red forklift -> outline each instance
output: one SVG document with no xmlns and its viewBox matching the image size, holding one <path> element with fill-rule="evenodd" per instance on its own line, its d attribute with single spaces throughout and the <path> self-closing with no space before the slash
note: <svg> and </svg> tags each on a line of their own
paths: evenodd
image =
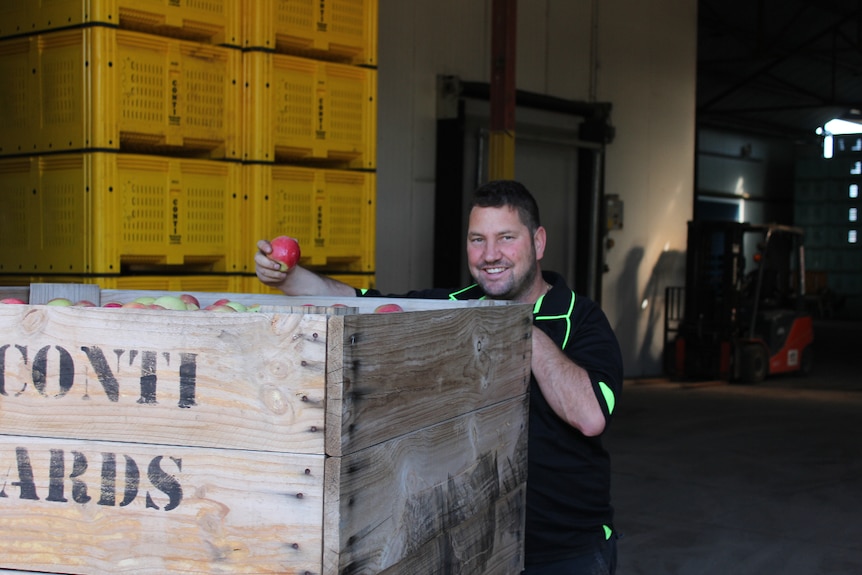
<svg viewBox="0 0 862 575">
<path fill-rule="evenodd" d="M 813 366 L 813 324 L 811 315 L 806 311 L 803 233 L 800 228 L 771 224 L 765 225 L 720 221 L 689 221 L 688 226 L 685 288 L 667 288 L 665 325 L 665 368 L 674 379 L 691 380 L 719 379 L 743 383 L 756 383 L 771 375 L 793 372 L 810 373 Z"/>
</svg>

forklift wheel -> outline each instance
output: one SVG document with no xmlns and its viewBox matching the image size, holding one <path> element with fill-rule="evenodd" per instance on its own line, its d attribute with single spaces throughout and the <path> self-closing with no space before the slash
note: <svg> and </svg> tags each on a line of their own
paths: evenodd
<svg viewBox="0 0 862 575">
<path fill-rule="evenodd" d="M 767 361 L 768 361 L 766 349 L 761 344 L 749 344 L 742 348 L 740 370 L 740 381 L 744 383 L 757 383 L 763 381 L 767 373 Z"/>
</svg>

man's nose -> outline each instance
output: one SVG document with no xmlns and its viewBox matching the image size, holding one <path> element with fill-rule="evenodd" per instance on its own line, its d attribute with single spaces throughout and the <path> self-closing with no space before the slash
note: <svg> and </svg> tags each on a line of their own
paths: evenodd
<svg viewBox="0 0 862 575">
<path fill-rule="evenodd" d="M 488 241 L 485 246 L 484 254 L 484 259 L 491 262 L 496 261 L 500 258 L 500 251 L 496 241 Z"/>
</svg>

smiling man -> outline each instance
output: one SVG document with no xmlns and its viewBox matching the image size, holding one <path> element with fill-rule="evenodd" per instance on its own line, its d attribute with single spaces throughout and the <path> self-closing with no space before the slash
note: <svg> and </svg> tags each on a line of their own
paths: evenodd
<svg viewBox="0 0 862 575">
<path fill-rule="evenodd" d="M 482 185 L 473 195 L 467 233 L 467 260 L 475 284 L 456 290 L 436 288 L 412 291 L 398 296 L 437 299 L 504 299 L 533 305 L 532 368 L 529 423 L 527 499 L 525 542 L 525 575 L 612 575 L 616 568 L 616 538 L 610 494 L 610 459 L 600 440 L 609 423 L 622 387 L 623 369 L 619 345 L 603 311 L 593 302 L 574 293 L 559 274 L 540 269 L 548 235 L 540 222 L 538 206 L 529 191 L 517 181 L 501 180 Z M 299 266 L 284 272 L 268 256 L 272 249 L 267 242 L 261 239 L 255 259 L 259 280 L 290 295 L 382 296 L 377 290 L 358 290 Z"/>
</svg>

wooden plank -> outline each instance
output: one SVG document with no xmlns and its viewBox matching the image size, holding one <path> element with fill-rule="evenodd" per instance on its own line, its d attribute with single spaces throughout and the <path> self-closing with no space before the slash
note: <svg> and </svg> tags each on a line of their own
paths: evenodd
<svg viewBox="0 0 862 575">
<path fill-rule="evenodd" d="M 342 387 L 341 418 L 327 417 L 326 450 L 327 455 L 342 455 L 380 443 L 396 435 L 410 432 L 508 398 L 524 395 L 529 385 L 532 326 L 531 306 L 526 305 L 411 312 L 409 321 L 405 321 L 396 314 L 367 314 L 344 316 L 343 364 L 338 374 L 340 380 L 330 377 L 327 386 L 329 396 L 334 386 Z M 330 404 L 330 412 L 335 415 L 337 407 Z"/>
<path fill-rule="evenodd" d="M 1 567 L 6 569 L 93 575 L 187 573 L 319 573 L 321 569 L 324 456 L 81 441 L 54 440 L 0 435 L 0 511 Z"/>
<path fill-rule="evenodd" d="M 218 313 L 148 310 L 5 305 L 0 306 L 0 433 L 6 434 L 307 453 L 323 453 L 327 316 L 311 314 Z"/>
<path fill-rule="evenodd" d="M 423 545 L 414 553 L 395 564 L 381 571 L 379 575 L 423 574 L 434 575 L 441 573 L 463 573 L 497 575 L 518 575 L 522 572 L 524 557 L 522 551 L 526 484 L 504 496 L 501 500 L 446 532 L 441 533 Z"/>
<path fill-rule="evenodd" d="M 446 573 L 520 573 L 523 561 L 521 544 L 525 509 L 526 455 L 528 398 L 525 394 L 341 457 L 328 457 L 326 464 L 324 523 L 324 573 L 409 573 L 413 575 Z"/>
<path fill-rule="evenodd" d="M 13 298 L 20 299 L 21 301 L 28 302 L 30 296 L 28 287 L 22 286 L 0 286 L 0 299 Z"/>
<path fill-rule="evenodd" d="M 55 298 L 63 297 L 68 299 L 74 303 L 81 301 L 88 301 L 98 305 L 100 296 L 100 290 L 99 286 L 92 284 L 83 284 L 33 283 L 30 287 L 29 303 L 35 305 L 44 304 Z"/>
</svg>

